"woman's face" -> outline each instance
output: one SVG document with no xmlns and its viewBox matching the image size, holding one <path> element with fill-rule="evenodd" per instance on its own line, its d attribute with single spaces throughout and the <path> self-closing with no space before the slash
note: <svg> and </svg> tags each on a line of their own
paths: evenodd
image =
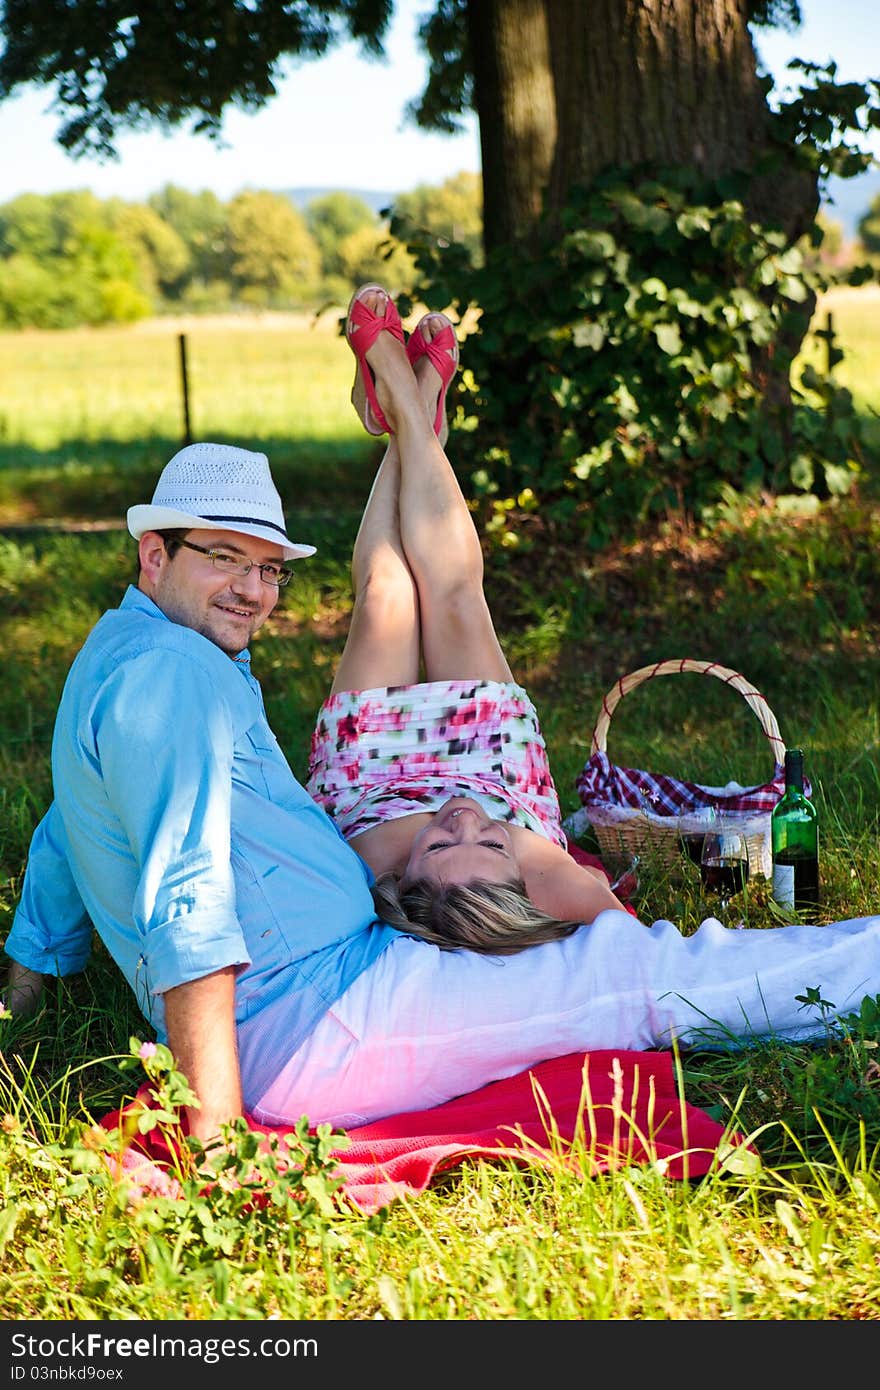
<svg viewBox="0 0 880 1390">
<path fill-rule="evenodd" d="M 504 823 L 491 819 L 477 802 L 463 796 L 450 798 L 433 816 L 431 821 L 415 838 L 403 876 L 404 884 L 423 878 L 438 885 L 465 884 L 477 879 L 500 883 L 517 881 L 521 875 L 508 828 Z"/>
</svg>

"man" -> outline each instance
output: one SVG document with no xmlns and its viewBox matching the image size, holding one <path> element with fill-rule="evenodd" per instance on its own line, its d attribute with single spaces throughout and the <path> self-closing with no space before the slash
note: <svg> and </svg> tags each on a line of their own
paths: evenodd
<svg viewBox="0 0 880 1390">
<path fill-rule="evenodd" d="M 247 644 L 272 612 L 291 573 L 286 561 L 314 553 L 314 547 L 290 541 L 265 456 L 221 445 L 197 444 L 178 452 L 163 472 L 151 504 L 129 509 L 128 528 L 139 541 L 140 577 L 119 608 L 104 615 L 73 664 L 61 702 L 51 756 L 56 799 L 34 835 L 21 904 L 6 948 L 13 959 L 13 1007 L 49 973 L 67 973 L 86 964 L 93 923 L 134 991 L 145 1016 L 169 1045 L 203 1103 L 190 1119 L 193 1132 L 208 1138 L 221 1122 L 243 1111 L 238 1049 L 247 1063 L 253 1103 L 273 1078 L 270 1058 L 287 1056 L 336 996 L 397 934 L 375 920 L 366 866 L 344 846 L 331 823 L 295 781 L 267 723 L 258 686 L 250 671 Z"/>
<path fill-rule="evenodd" d="M 292 1124 L 301 1116 L 346 1126 L 436 1104 L 550 1057 L 597 1047 L 647 1048 L 709 1035 L 723 1040 L 768 1033 L 799 1039 L 823 1034 L 828 1019 L 804 1012 L 795 997 L 809 986 L 820 988 L 832 1016 L 857 1008 L 863 995 L 880 989 L 880 918 L 771 931 L 726 931 L 711 918 L 689 939 L 667 921 L 647 926 L 611 907 L 568 937 L 501 958 L 437 948 L 375 920 L 369 871 L 295 779 L 268 725 L 247 649 L 291 574 L 286 562 L 313 550 L 290 539 L 265 455 L 207 442 L 183 449 L 165 466 L 151 503 L 130 508 L 127 525 L 139 542 L 140 580 L 96 625 L 73 664 L 60 703 L 51 752 L 55 799 L 34 834 L 20 905 L 7 943 L 14 1005 L 47 975 L 83 969 L 94 926 L 131 986 L 145 1017 L 168 1044 L 201 1102 L 188 1113 L 189 1132 L 206 1141 L 244 1110 L 263 1123 Z M 401 449 L 433 429 L 405 359 L 387 364 L 390 348 L 380 342 L 371 366 L 396 378 L 394 405 Z"/>
</svg>

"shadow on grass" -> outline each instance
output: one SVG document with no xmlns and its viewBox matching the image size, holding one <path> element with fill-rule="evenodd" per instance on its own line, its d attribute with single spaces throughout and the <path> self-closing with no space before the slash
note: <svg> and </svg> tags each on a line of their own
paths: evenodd
<svg viewBox="0 0 880 1390">
<path fill-rule="evenodd" d="M 181 446 L 181 439 L 158 435 L 130 441 L 69 439 L 62 447 L 43 450 L 0 443 L 0 531 L 62 522 L 85 529 L 115 520 L 122 526 L 127 508 L 135 502 L 148 500 L 163 466 Z M 267 453 L 289 522 L 304 512 L 349 511 L 360 515 L 381 455 L 381 444 L 357 437 L 335 441 L 274 436 L 258 438 L 231 438 L 218 434 L 214 440 Z"/>
</svg>

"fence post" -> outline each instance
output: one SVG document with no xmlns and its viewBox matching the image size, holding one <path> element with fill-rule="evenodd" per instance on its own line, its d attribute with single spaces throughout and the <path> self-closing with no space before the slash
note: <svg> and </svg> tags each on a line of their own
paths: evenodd
<svg viewBox="0 0 880 1390">
<path fill-rule="evenodd" d="M 179 342 L 180 368 L 184 419 L 184 445 L 191 445 L 192 439 L 190 417 L 189 392 L 187 361 L 186 336 L 184 333 L 179 333 Z"/>
<path fill-rule="evenodd" d="M 835 333 L 832 313 L 828 311 L 827 316 L 826 343 L 827 365 L 827 373 L 830 377 L 835 364 L 834 359 L 834 343 Z"/>
</svg>

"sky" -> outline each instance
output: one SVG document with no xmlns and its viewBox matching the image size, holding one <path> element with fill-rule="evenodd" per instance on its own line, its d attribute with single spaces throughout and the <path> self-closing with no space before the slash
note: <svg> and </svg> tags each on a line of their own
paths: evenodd
<svg viewBox="0 0 880 1390">
<path fill-rule="evenodd" d="M 279 190 L 297 188 L 406 191 L 421 183 L 438 184 L 461 170 L 479 171 L 480 157 L 476 119 L 471 117 L 458 137 L 429 134 L 403 122 L 404 107 L 422 88 L 426 67 L 415 40 L 419 16 L 431 10 L 430 0 L 398 0 L 387 42 L 387 62 L 365 59 L 356 45 L 346 44 L 327 57 L 290 67 L 275 97 L 260 114 L 229 111 L 223 126 L 224 147 L 181 130 L 167 136 L 159 132 L 130 134 L 120 138 L 118 161 L 73 160 L 54 142 L 59 120 L 50 111 L 51 91 L 32 87 L 0 104 L 0 203 L 26 192 L 46 193 L 87 187 L 99 196 L 141 201 L 169 182 L 196 191 L 209 188 L 225 201 L 245 187 Z M 793 56 L 821 63 L 836 60 L 839 81 L 880 77 L 880 29 L 877 0 L 800 0 L 804 23 L 798 32 L 758 31 L 756 42 L 764 62 L 778 82 L 784 78 L 786 64 Z M 880 138 L 873 143 L 880 158 Z"/>
</svg>

